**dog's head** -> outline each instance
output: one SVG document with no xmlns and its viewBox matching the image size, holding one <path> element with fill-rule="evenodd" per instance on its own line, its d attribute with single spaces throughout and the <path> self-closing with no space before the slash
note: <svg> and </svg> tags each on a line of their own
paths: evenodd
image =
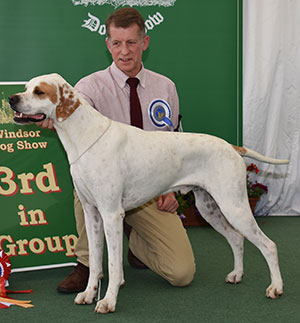
<svg viewBox="0 0 300 323">
<path fill-rule="evenodd" d="M 16 94 L 9 97 L 9 102 L 11 107 L 15 113 L 14 119 L 16 123 L 23 124 L 33 123 L 42 121 L 47 118 L 51 118 L 60 122 L 64 121 L 66 119 L 78 108 L 81 103 L 74 89 L 58 74 L 50 74 L 48 75 L 39 76 L 30 80 L 26 85 L 26 91 L 21 93 Z"/>
</svg>

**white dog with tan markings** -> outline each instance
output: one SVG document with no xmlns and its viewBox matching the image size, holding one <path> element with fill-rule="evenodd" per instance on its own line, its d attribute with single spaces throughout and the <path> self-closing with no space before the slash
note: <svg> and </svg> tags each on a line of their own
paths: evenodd
<svg viewBox="0 0 300 323">
<path fill-rule="evenodd" d="M 53 118 L 55 128 L 67 154 L 74 184 L 84 210 L 89 245 L 90 261 L 90 274 L 87 288 L 75 298 L 75 304 L 91 304 L 96 296 L 98 281 L 102 274 L 103 239 L 105 235 L 108 250 L 109 282 L 105 297 L 97 302 L 95 311 L 101 313 L 114 312 L 119 288 L 124 282 L 122 262 L 122 236 L 125 211 L 138 207 L 155 197 L 170 191 L 194 192 L 197 206 L 202 216 L 219 232 L 224 235 L 232 248 L 234 256 L 234 270 L 225 277 L 228 283 L 239 283 L 243 275 L 243 242 L 245 237 L 259 249 L 267 261 L 271 276 L 271 283 L 266 292 L 267 297 L 278 298 L 283 292 L 283 284 L 278 263 L 277 247 L 259 228 L 252 214 L 248 201 L 246 185 L 246 167 L 241 155 L 269 163 L 280 164 L 288 163 L 288 161 L 268 158 L 249 149 L 233 146 L 221 139 L 210 135 L 185 133 L 143 131 L 137 128 L 113 121 L 103 116 L 93 108 L 60 76 L 55 73 L 34 78 L 28 82 L 25 92 L 14 95 L 9 98 L 10 104 L 15 113 L 15 121 L 22 124 L 37 122 L 47 118 Z"/>
</svg>

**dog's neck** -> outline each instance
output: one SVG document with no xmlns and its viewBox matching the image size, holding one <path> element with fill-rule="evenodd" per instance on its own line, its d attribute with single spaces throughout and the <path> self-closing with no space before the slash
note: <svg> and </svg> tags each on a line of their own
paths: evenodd
<svg viewBox="0 0 300 323">
<path fill-rule="evenodd" d="M 54 120 L 54 126 L 63 145 L 66 151 L 70 165 L 74 163 L 101 137 L 102 137 L 110 126 L 111 120 L 102 115 L 92 107 L 83 99 L 81 99 L 81 103 L 77 109 L 65 120 L 61 122 Z M 99 120 L 99 122 L 94 122 L 95 118 Z M 83 125 L 89 125 L 88 129 Z"/>
</svg>

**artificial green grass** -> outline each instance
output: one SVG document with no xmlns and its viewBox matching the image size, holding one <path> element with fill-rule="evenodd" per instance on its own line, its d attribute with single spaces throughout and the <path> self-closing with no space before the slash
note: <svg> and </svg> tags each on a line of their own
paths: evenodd
<svg viewBox="0 0 300 323">
<path fill-rule="evenodd" d="M 124 261 L 124 268 L 126 285 L 120 289 L 116 313 L 103 315 L 94 313 L 95 304 L 91 305 L 73 305 L 75 294 L 67 295 L 57 293 L 56 288 L 59 282 L 70 272 L 72 267 L 11 274 L 9 289 L 16 290 L 33 288 L 34 294 L 14 294 L 13 297 L 19 299 L 31 299 L 35 308 L 25 309 L 14 306 L 8 309 L 0 309 L 0 322 L 58 322 L 105 322 L 147 323 L 160 322 L 199 322 L 208 323 L 219 322 L 240 323 L 279 322 L 292 323 L 300 322 L 299 270 L 300 266 L 300 217 L 257 217 L 258 224 L 270 238 L 277 243 L 281 270 L 285 285 L 284 294 L 280 299 L 274 300 L 265 298 L 265 291 L 270 283 L 269 271 L 266 262 L 256 247 L 246 241 L 244 259 L 245 271 L 244 277 L 241 283 L 236 285 L 225 284 L 225 275 L 232 270 L 233 260 L 230 248 L 223 237 L 209 227 L 191 227 L 187 229 L 195 254 L 197 270 L 194 280 L 189 287 L 173 287 L 161 278 L 149 270 L 138 270 L 130 267 L 125 256 Z M 107 272 L 102 284 L 102 298 L 107 285 Z M 127 251 L 127 243 L 125 239 L 124 255 Z"/>
</svg>

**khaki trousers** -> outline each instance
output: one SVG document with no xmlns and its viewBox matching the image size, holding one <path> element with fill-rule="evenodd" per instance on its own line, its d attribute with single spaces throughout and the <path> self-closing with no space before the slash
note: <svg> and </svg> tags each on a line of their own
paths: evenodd
<svg viewBox="0 0 300 323">
<path fill-rule="evenodd" d="M 193 279 L 195 272 L 195 263 L 193 251 L 185 229 L 182 224 L 180 218 L 175 214 L 159 211 L 155 200 L 151 200 L 150 202 L 136 209 L 126 212 L 125 220 L 132 228 L 129 241 L 129 247 L 134 255 L 153 271 L 165 279 L 171 284 L 175 286 L 184 286 L 189 284 Z M 75 191 L 74 190 L 74 207 L 77 231 L 79 236 L 75 249 L 75 253 L 79 262 L 89 267 L 89 257 L 87 236 L 85 228 L 83 209 Z"/>
</svg>

